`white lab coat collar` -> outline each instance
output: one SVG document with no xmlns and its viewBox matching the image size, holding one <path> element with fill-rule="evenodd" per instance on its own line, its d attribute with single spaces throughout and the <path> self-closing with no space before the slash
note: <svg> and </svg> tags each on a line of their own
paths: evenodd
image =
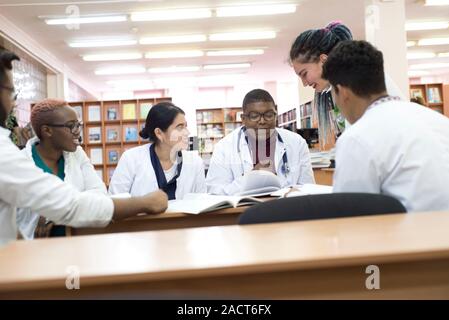
<svg viewBox="0 0 449 320">
<path fill-rule="evenodd" d="M 242 131 L 243 126 L 239 128 L 237 135 L 238 138 L 240 132 L 240 141 L 236 142 L 239 144 L 239 149 L 241 153 L 240 157 L 241 156 L 245 170 L 249 167 L 252 168 L 253 166 L 251 155 L 249 149 L 247 140 L 245 139 L 245 135 Z M 285 142 L 286 140 L 280 132 L 280 131 L 275 128 L 278 135 L 280 135 L 282 142 L 277 138 L 276 141 L 275 163 L 275 169 L 279 174 L 279 169 L 282 165 L 282 158 L 285 152 L 286 152 L 287 146 Z"/>
<path fill-rule="evenodd" d="M 0 135 L 3 136 L 9 137 L 11 133 L 11 131 L 5 128 L 1 127 L 0 128 Z"/>
<path fill-rule="evenodd" d="M 34 137 L 28 140 L 26 144 L 25 149 L 26 155 L 30 158 L 32 158 L 32 149 L 33 145 L 37 144 L 40 140 L 37 136 L 34 136 Z M 65 164 L 65 171 L 67 171 L 68 162 L 72 160 L 74 156 L 74 152 L 71 152 L 63 151 L 63 156 Z M 81 147 L 76 147 L 79 148 Z"/>
</svg>

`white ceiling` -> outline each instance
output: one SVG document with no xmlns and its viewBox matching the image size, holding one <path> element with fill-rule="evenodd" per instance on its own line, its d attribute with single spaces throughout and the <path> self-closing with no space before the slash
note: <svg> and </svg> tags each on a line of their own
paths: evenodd
<svg viewBox="0 0 449 320">
<path fill-rule="evenodd" d="M 449 21 L 449 6 L 423 6 L 423 0 L 406 0 L 406 17 L 407 21 L 415 22 L 416 21 Z M 409 41 L 413 41 L 424 38 L 441 37 L 449 37 L 449 29 L 445 29 L 441 30 L 411 31 L 407 32 L 407 38 Z M 437 53 L 442 52 L 449 52 L 449 45 L 440 45 L 436 46 L 410 47 L 407 52 L 433 52 Z M 434 58 L 432 59 L 421 59 L 409 60 L 409 65 L 427 63 L 443 62 L 448 64 L 449 58 Z M 449 75 L 449 68 L 428 70 L 433 75 Z"/>
<path fill-rule="evenodd" d="M 243 72 L 247 78 L 252 80 L 289 82 L 296 78 L 287 62 L 290 45 L 297 35 L 304 30 L 322 27 L 332 20 L 342 20 L 353 32 L 355 38 L 364 38 L 364 16 L 352 14 L 362 10 L 364 0 L 325 0 L 267 1 L 243 0 L 247 4 L 276 3 L 294 3 L 298 4 L 296 13 L 270 16 L 223 18 L 214 17 L 209 19 L 154 22 L 122 22 L 99 24 L 82 24 L 79 29 L 69 29 L 64 26 L 49 26 L 38 16 L 65 16 L 68 5 L 75 4 L 79 8 L 81 16 L 87 15 L 125 13 L 155 9 L 216 7 L 224 5 L 236 4 L 236 0 L 197 0 L 193 1 L 151 0 L 118 1 L 114 0 L 81 1 L 47 0 L 0 0 L 0 13 L 29 35 L 100 91 L 111 90 L 105 82 L 112 80 L 172 77 L 220 75 L 229 73 L 233 74 Z M 276 39 L 244 41 L 218 42 L 208 42 L 193 44 L 153 46 L 145 45 L 98 49 L 88 48 L 71 48 L 66 44 L 70 41 L 101 38 L 106 37 L 128 37 L 138 39 L 144 36 L 161 35 L 194 34 L 198 33 L 205 34 L 239 31 L 252 31 L 275 30 L 278 34 Z M 246 48 L 264 48 L 266 54 L 259 56 L 221 57 L 210 57 L 150 60 L 146 59 L 125 61 L 97 62 L 84 62 L 80 55 L 98 53 L 141 52 L 155 51 L 199 49 L 244 49 Z M 173 75 L 156 75 L 146 74 L 131 76 L 98 76 L 93 73 L 95 69 L 103 67 L 112 67 L 120 65 L 142 65 L 146 67 L 161 67 L 175 65 L 195 65 L 252 62 L 250 70 L 203 71 Z M 428 20 L 449 19 L 449 7 L 423 7 L 422 1 L 406 0 L 407 20 Z M 414 39 L 431 36 L 449 36 L 449 30 L 410 32 L 407 38 Z M 424 51 L 431 49 L 449 52 L 449 46 L 427 47 Z M 428 62 L 425 60 L 416 60 L 412 63 Z"/>
</svg>

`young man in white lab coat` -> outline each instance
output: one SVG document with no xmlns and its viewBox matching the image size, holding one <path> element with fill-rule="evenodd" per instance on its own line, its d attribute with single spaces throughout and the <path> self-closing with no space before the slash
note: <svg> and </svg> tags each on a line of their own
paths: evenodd
<svg viewBox="0 0 449 320">
<path fill-rule="evenodd" d="M 236 129 L 216 144 L 211 160 L 206 180 L 208 192 L 213 194 L 228 195 L 235 195 L 242 192 L 242 184 L 245 174 L 253 170 L 268 170 L 277 175 L 283 187 L 300 184 L 315 183 L 309 155 L 308 145 L 304 139 L 296 133 L 284 129 L 276 128 L 277 109 L 272 97 L 266 90 L 256 89 L 248 92 L 243 101 L 242 127 Z"/>
<path fill-rule="evenodd" d="M 449 119 L 431 109 L 387 95 L 385 84 L 382 53 L 366 41 L 347 41 L 340 44 L 332 51 L 324 65 L 323 76 L 330 81 L 334 98 L 343 115 L 353 125 L 342 134 L 336 144 L 336 168 L 333 187 L 334 192 L 361 192 L 386 194 L 396 198 L 410 211 L 449 210 Z"/>
<path fill-rule="evenodd" d="M 156 213 L 163 212 L 167 206 L 167 197 L 164 192 L 158 191 L 145 196 L 126 199 L 112 199 L 105 195 L 94 193 L 80 192 L 70 185 L 61 181 L 57 177 L 43 172 L 15 146 L 9 138 L 11 132 L 5 128 L 5 121 L 7 116 L 12 109 L 17 96 L 12 79 L 12 61 L 19 59 L 16 55 L 0 47 L 0 184 L 0 247 L 17 238 L 16 207 L 28 207 L 56 223 L 78 227 L 85 226 L 95 226 L 99 227 L 107 225 L 113 219 L 122 219 L 136 214 L 140 212 Z"/>
</svg>

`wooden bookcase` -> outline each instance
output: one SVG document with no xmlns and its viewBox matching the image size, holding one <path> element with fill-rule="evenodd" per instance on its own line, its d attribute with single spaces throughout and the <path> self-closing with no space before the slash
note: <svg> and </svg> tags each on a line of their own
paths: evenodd
<svg viewBox="0 0 449 320">
<path fill-rule="evenodd" d="M 241 120 L 242 108 L 221 108 L 219 109 L 197 109 L 196 111 L 198 146 L 200 156 L 206 161 L 206 165 L 212 154 L 214 146 L 217 142 L 242 124 Z"/>
<path fill-rule="evenodd" d="M 152 105 L 156 104 L 163 101 L 172 101 L 168 96 L 163 98 L 136 99 L 126 100 L 104 101 L 95 101 L 73 102 L 69 103 L 77 112 L 84 125 L 82 132 L 83 141 L 82 146 L 94 166 L 97 173 L 102 178 L 106 185 L 108 185 L 120 157 L 125 150 L 148 142 L 140 138 L 139 133 L 144 126 L 147 114 Z"/>
<path fill-rule="evenodd" d="M 281 128 L 287 129 L 294 132 L 298 129 L 297 109 L 295 108 L 283 113 L 278 115 L 278 122 L 277 126 Z"/>
<path fill-rule="evenodd" d="M 410 98 L 422 97 L 424 101 L 424 105 L 438 112 L 449 116 L 449 100 L 449 93 L 445 93 L 448 89 L 441 83 L 433 83 L 429 84 L 416 84 L 410 85 Z"/>
</svg>

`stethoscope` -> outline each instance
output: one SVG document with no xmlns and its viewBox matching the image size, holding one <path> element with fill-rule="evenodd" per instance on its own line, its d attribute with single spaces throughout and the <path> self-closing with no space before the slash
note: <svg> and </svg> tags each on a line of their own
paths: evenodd
<svg viewBox="0 0 449 320">
<path fill-rule="evenodd" d="M 240 162 L 242 171 L 242 177 L 245 173 L 245 171 L 242 157 L 241 152 L 240 143 L 242 134 L 246 132 L 246 127 L 242 127 L 239 132 L 237 142 L 237 151 L 239 155 Z M 283 154 L 282 158 L 282 162 L 281 171 L 284 175 L 286 177 L 290 172 L 290 168 L 288 162 L 287 152 L 285 151 Z M 277 134 L 277 138 L 280 143 L 284 143 L 282 138 L 280 134 L 278 132 Z M 249 145 L 248 138 L 245 133 L 245 139 L 247 143 Z M 250 152 L 251 154 L 251 150 L 249 150 Z"/>
</svg>

